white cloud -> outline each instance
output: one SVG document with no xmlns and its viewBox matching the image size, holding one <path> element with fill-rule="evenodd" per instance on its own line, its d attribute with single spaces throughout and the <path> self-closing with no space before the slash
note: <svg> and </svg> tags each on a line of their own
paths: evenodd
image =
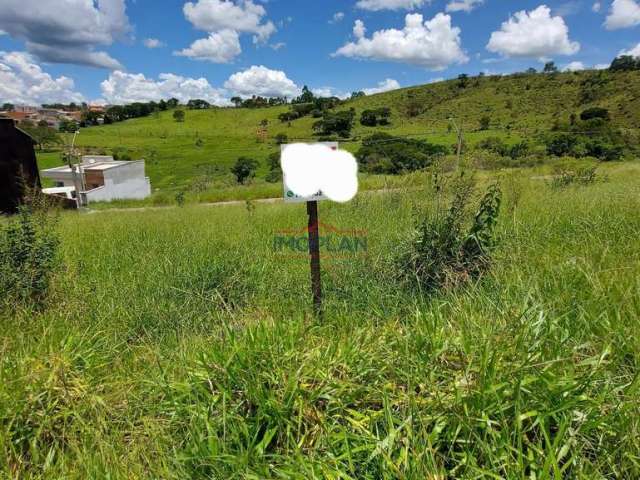
<svg viewBox="0 0 640 480">
<path fill-rule="evenodd" d="M 55 78 L 42 70 L 31 55 L 25 52 L 0 52 L 0 102 L 8 102 L 20 104 L 65 103 L 74 102 L 79 103 L 85 100 L 83 95 L 75 91 L 74 81 L 67 77 L 62 76 Z"/>
<path fill-rule="evenodd" d="M 143 43 L 145 47 L 151 49 L 160 48 L 165 46 L 164 42 L 160 41 L 159 39 L 151 38 L 147 38 L 143 40 Z"/>
<path fill-rule="evenodd" d="M 343 12 L 336 12 L 333 16 L 331 20 L 328 22 L 331 24 L 339 23 L 340 22 L 344 19 L 345 15 Z"/>
<path fill-rule="evenodd" d="M 624 50 L 619 53 L 619 55 L 628 55 L 634 57 L 640 57 L 640 43 L 634 47 L 628 50 Z"/>
<path fill-rule="evenodd" d="M 640 24 L 640 5 L 634 0 L 614 0 L 609 13 L 606 19 L 605 24 L 606 29 L 613 30 L 632 27 Z"/>
<path fill-rule="evenodd" d="M 511 57 L 528 57 L 543 58 L 554 55 L 571 55 L 577 53 L 580 49 L 580 43 L 569 40 L 569 30 L 562 17 L 558 16 L 551 16 L 551 11 L 546 5 L 542 5 L 529 12 L 523 10 L 518 12 L 501 25 L 501 30 L 493 32 L 487 47 L 489 51 L 502 54 Z"/>
<path fill-rule="evenodd" d="M 228 63 L 241 53 L 241 48 L 238 33 L 233 30 L 226 29 L 210 34 L 209 38 L 196 40 L 189 48 L 174 52 L 175 55 L 188 57 L 194 59 L 208 61 L 215 63 Z"/>
<path fill-rule="evenodd" d="M 586 68 L 583 62 L 577 61 L 573 61 L 566 65 L 563 69 L 563 71 L 570 72 L 581 71 L 586 69 Z"/>
<path fill-rule="evenodd" d="M 430 3 L 430 0 L 360 0 L 356 3 L 356 7 L 365 10 L 375 11 L 386 10 L 401 10 L 399 9 L 412 10 L 422 7 L 426 3 Z"/>
<path fill-rule="evenodd" d="M 485 0 L 451 0 L 446 7 L 446 12 L 455 12 L 460 11 L 471 12 L 475 8 L 483 4 Z"/>
<path fill-rule="evenodd" d="M 601 10 L 602 6 L 601 2 L 597 1 L 592 5 L 592 11 L 595 13 L 599 13 Z"/>
<path fill-rule="evenodd" d="M 610 64 L 597 64 L 593 66 L 594 70 L 605 70 L 609 68 L 610 66 Z"/>
<path fill-rule="evenodd" d="M 284 42 L 279 42 L 269 45 L 274 51 L 278 51 L 286 46 L 286 43 Z"/>
<path fill-rule="evenodd" d="M 377 87 L 369 88 L 363 90 L 366 95 L 372 95 L 389 91 L 394 90 L 401 88 L 399 82 L 394 79 L 387 78 L 386 80 L 379 82 Z"/>
<path fill-rule="evenodd" d="M 297 96 L 300 92 L 300 88 L 281 71 L 269 69 L 263 66 L 253 66 L 248 69 L 231 75 L 224 85 L 228 89 L 241 96 L 246 96 L 257 95 L 269 97 L 283 96 L 290 97 Z"/>
<path fill-rule="evenodd" d="M 371 38 L 366 38 L 364 25 L 361 21 L 357 21 L 354 27 L 354 35 L 357 41 L 348 43 L 336 51 L 333 55 L 340 56 L 407 63 L 421 66 L 434 70 L 442 70 L 454 63 L 466 63 L 469 59 L 461 48 L 460 29 L 451 25 L 451 16 L 439 13 L 433 19 L 423 22 L 422 14 L 408 14 L 405 19 L 405 26 L 402 30 L 390 29 L 374 32 Z"/>
<path fill-rule="evenodd" d="M 359 19 L 355 21 L 353 29 L 353 34 L 355 38 L 360 39 L 364 37 L 366 33 L 366 28 L 363 22 L 363 21 Z"/>
<path fill-rule="evenodd" d="M 199 0 L 195 3 L 187 2 L 182 9 L 186 18 L 197 28 L 203 31 L 212 32 L 229 29 L 242 33 L 254 33 L 254 43 L 264 43 L 277 29 L 271 21 L 262 22 L 267 13 L 263 5 L 258 5 L 249 0 Z"/>
<path fill-rule="evenodd" d="M 312 88 L 312 93 L 317 96 L 322 97 L 336 97 L 341 99 L 345 99 L 350 98 L 351 94 L 336 89 L 332 87 L 324 87 Z"/>
<path fill-rule="evenodd" d="M 223 90 L 212 87 L 205 78 L 193 79 L 169 73 L 160 74 L 157 80 L 147 78 L 142 74 L 133 74 L 120 71 L 115 71 L 110 74 L 109 78 L 101 83 L 102 97 L 108 102 L 114 104 L 123 104 L 135 102 L 142 102 L 157 101 L 174 97 L 185 103 L 191 99 L 203 99 L 214 105 L 225 106 L 230 104 Z"/>
<path fill-rule="evenodd" d="M 25 41 L 27 50 L 46 62 L 79 64 L 112 69 L 121 67 L 120 63 L 105 52 L 96 50 L 97 47 L 110 45 L 115 41 L 126 36 L 131 30 L 126 12 L 125 0 L 65 0 L 62 6 L 60 0 L 1 0 L 0 5 L 0 28 L 14 38 Z"/>
</svg>

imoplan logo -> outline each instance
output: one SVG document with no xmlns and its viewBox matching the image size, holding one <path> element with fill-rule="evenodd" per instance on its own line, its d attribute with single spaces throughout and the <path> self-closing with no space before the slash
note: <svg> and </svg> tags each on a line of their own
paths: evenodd
<svg viewBox="0 0 640 480">
<path fill-rule="evenodd" d="M 320 223 L 309 229 L 318 229 L 320 252 L 323 258 L 338 258 L 351 257 L 355 255 L 365 255 L 368 251 L 368 234 L 366 230 L 348 229 L 341 229 L 331 225 Z M 278 253 L 293 257 L 307 258 L 309 251 L 309 233 L 308 228 L 282 230 L 274 233 L 273 242 L 273 250 Z"/>
</svg>

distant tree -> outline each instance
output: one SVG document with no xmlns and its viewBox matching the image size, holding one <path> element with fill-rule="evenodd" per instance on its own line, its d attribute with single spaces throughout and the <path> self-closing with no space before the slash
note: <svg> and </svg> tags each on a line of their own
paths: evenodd
<svg viewBox="0 0 640 480">
<path fill-rule="evenodd" d="M 160 111 L 166 111 L 168 108 L 167 102 L 164 100 L 160 100 L 159 104 L 158 102 L 158 107 Z"/>
<path fill-rule="evenodd" d="M 262 127 L 266 127 L 270 124 L 269 123 L 268 119 L 263 119 L 262 121 L 261 119 L 260 126 Z"/>
<path fill-rule="evenodd" d="M 284 133 L 278 133 L 274 138 L 276 144 L 280 145 L 285 144 L 288 142 L 288 135 Z"/>
<path fill-rule="evenodd" d="M 4 103 L 2 106 L 1 110 L 4 111 L 13 111 L 14 109 L 14 105 L 10 103 Z"/>
<path fill-rule="evenodd" d="M 480 130 L 482 130 L 484 131 L 489 129 L 491 121 L 490 117 L 485 115 L 486 116 L 481 117 L 480 120 Z"/>
<path fill-rule="evenodd" d="M 609 112 L 607 109 L 599 107 L 595 107 L 584 110 L 580 115 L 581 121 L 586 121 L 590 120 L 595 119 L 609 120 Z"/>
<path fill-rule="evenodd" d="M 324 112 L 323 119 L 313 124 L 313 129 L 317 134 L 326 135 L 336 134 L 344 138 L 349 136 L 353 127 L 355 114 L 355 109 L 353 109 L 333 113 L 329 111 Z"/>
<path fill-rule="evenodd" d="M 199 109 L 208 109 L 211 107 L 210 103 L 204 100 L 200 99 L 191 99 L 187 104 L 187 108 L 194 110 Z"/>
<path fill-rule="evenodd" d="M 629 55 L 623 55 L 614 59 L 609 69 L 609 70 L 613 72 L 627 71 L 640 70 L 640 58 Z"/>
<path fill-rule="evenodd" d="M 366 110 L 362 112 L 360 120 L 361 125 L 366 126 L 388 125 L 391 112 L 389 108 L 385 107 L 379 109 L 373 110 Z"/>
<path fill-rule="evenodd" d="M 546 63 L 545 64 L 543 70 L 544 73 L 556 73 L 558 72 L 558 68 L 557 67 L 553 61 L 551 61 Z"/>
<path fill-rule="evenodd" d="M 54 144 L 60 144 L 61 140 L 56 130 L 46 125 L 42 125 L 41 121 L 37 127 L 31 122 L 26 121 L 21 123 L 20 127 L 32 137 L 41 150 L 43 150 L 47 147 Z"/>
<path fill-rule="evenodd" d="M 178 99 L 174 98 L 170 98 L 167 102 L 166 101 L 168 108 L 172 109 L 176 108 L 179 104 L 180 103 Z"/>
<path fill-rule="evenodd" d="M 296 99 L 294 99 L 293 103 L 311 103 L 314 101 L 315 97 L 313 94 L 306 85 L 304 85 L 302 90 L 302 94 Z"/>
<path fill-rule="evenodd" d="M 459 88 L 463 89 L 467 87 L 469 82 L 469 75 L 464 73 L 459 75 L 458 76 L 458 82 L 457 84 Z"/>
<path fill-rule="evenodd" d="M 535 68 L 531 67 L 526 70 L 526 73 L 531 75 L 536 74 L 537 74 L 537 70 Z"/>
<path fill-rule="evenodd" d="M 282 179 L 282 172 L 280 160 L 280 152 L 273 152 L 268 156 L 267 161 L 267 166 L 269 171 L 266 177 L 266 181 L 270 183 L 276 183 Z"/>
<path fill-rule="evenodd" d="M 255 173 L 258 166 L 258 162 L 257 161 L 247 157 L 240 157 L 231 169 L 231 172 L 235 175 L 236 179 L 239 184 L 245 184 L 246 181 L 255 176 Z"/>
<path fill-rule="evenodd" d="M 179 109 L 178 109 L 174 111 L 173 116 L 174 120 L 179 123 L 184 122 L 185 118 L 185 113 L 183 110 Z"/>
<path fill-rule="evenodd" d="M 353 91 L 350 98 L 353 100 L 354 99 L 365 97 L 366 95 L 364 91 Z"/>
<path fill-rule="evenodd" d="M 59 125 L 59 132 L 73 133 L 77 131 L 78 131 L 79 127 L 78 123 L 72 120 L 62 120 Z"/>
<path fill-rule="evenodd" d="M 242 104 L 243 101 L 241 97 L 237 96 L 235 96 L 230 99 L 230 100 L 234 105 L 237 108 L 239 108 Z"/>
</svg>

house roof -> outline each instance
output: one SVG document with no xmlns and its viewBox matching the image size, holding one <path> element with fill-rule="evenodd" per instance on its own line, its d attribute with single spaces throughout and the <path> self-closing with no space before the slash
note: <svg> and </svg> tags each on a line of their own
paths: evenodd
<svg viewBox="0 0 640 480">
<path fill-rule="evenodd" d="M 81 166 L 84 172 L 99 171 L 103 171 L 108 170 L 143 161 L 144 160 L 132 161 L 117 161 L 113 160 L 111 161 L 107 161 L 92 163 L 82 163 Z M 42 171 L 43 174 L 51 173 L 66 174 L 70 174 L 73 172 L 69 166 L 62 166 L 48 169 Z"/>
</svg>

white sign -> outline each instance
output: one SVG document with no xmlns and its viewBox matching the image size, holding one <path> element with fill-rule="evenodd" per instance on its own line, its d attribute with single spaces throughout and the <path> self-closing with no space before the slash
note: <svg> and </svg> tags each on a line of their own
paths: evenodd
<svg viewBox="0 0 640 480">
<path fill-rule="evenodd" d="M 308 196 L 301 196 L 294 193 L 292 189 L 288 187 L 285 174 L 283 178 L 284 199 L 285 203 L 302 203 L 310 201 L 320 201 L 329 199 L 321 190 L 312 195 Z M 319 145 L 324 145 L 335 151 L 339 149 L 339 142 L 320 142 Z M 281 145 L 281 155 L 283 154 L 288 145 Z"/>
</svg>

